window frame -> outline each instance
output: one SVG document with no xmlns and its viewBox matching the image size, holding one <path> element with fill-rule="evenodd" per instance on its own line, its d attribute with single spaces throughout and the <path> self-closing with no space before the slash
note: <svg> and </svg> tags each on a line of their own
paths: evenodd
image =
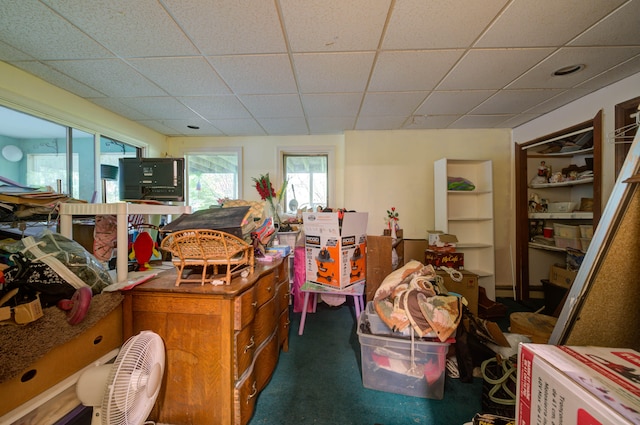
<svg viewBox="0 0 640 425">
<path fill-rule="evenodd" d="M 185 184 L 185 205 L 191 205 L 191 190 L 189 182 L 189 155 L 205 155 L 212 156 L 210 155 L 235 153 L 238 161 L 237 182 L 238 192 L 237 199 L 243 199 L 244 194 L 243 165 L 243 151 L 242 147 L 217 147 L 213 148 L 191 148 L 183 152 L 182 155 L 185 159 L 185 174 L 184 178 Z"/>
<path fill-rule="evenodd" d="M 335 146 L 277 146 L 278 164 L 278 179 L 279 185 L 281 185 L 284 180 L 285 174 L 285 155 L 309 156 L 326 155 L 327 157 L 327 199 L 328 205 L 324 207 L 335 205 L 336 203 L 335 178 Z"/>
</svg>

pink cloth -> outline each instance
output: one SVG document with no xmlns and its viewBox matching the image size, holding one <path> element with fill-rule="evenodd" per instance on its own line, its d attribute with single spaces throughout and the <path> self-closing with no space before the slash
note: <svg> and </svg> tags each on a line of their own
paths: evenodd
<svg viewBox="0 0 640 425">
<path fill-rule="evenodd" d="M 294 313 L 302 313 L 304 302 L 304 294 L 301 290 L 301 288 L 304 284 L 306 280 L 305 253 L 305 247 L 301 246 L 297 246 L 294 250 L 294 273 L 293 286 L 291 289 L 294 302 Z M 315 306 L 313 299 L 314 294 L 310 295 L 307 310 L 307 312 L 315 313 Z"/>
</svg>

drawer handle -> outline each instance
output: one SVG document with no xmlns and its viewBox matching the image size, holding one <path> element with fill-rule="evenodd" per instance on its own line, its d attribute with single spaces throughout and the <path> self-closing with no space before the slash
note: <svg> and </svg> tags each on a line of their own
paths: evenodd
<svg viewBox="0 0 640 425">
<path fill-rule="evenodd" d="M 258 303 L 259 302 L 255 301 L 251 303 L 252 307 L 255 307 L 253 308 L 257 307 Z"/>
<path fill-rule="evenodd" d="M 285 323 L 285 327 L 288 327 L 290 324 L 291 322 L 288 318 L 287 321 Z"/>
<path fill-rule="evenodd" d="M 272 287 L 270 285 L 268 288 L 267 286 L 267 291 L 270 292 L 272 291 Z"/>
<path fill-rule="evenodd" d="M 256 396 L 258 391 L 257 392 L 256 381 L 254 381 L 252 385 L 252 391 L 247 398 L 247 404 L 248 404 L 250 400 Z"/>
<path fill-rule="evenodd" d="M 250 341 L 250 343 L 245 347 L 244 352 L 245 353 L 246 353 L 255 346 L 255 341 L 253 336 L 251 336 Z"/>
</svg>

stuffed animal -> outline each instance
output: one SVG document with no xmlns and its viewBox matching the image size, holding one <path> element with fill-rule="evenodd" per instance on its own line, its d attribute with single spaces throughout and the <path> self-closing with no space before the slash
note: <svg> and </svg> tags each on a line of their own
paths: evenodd
<svg viewBox="0 0 640 425">
<path fill-rule="evenodd" d="M 149 261 L 153 255 L 159 256 L 159 253 L 157 249 L 157 243 L 153 241 L 151 236 L 147 231 L 143 231 L 138 234 L 133 243 L 131 248 L 131 252 L 129 256 L 130 261 L 135 259 L 138 266 L 138 271 L 142 271 L 150 269 Z"/>
</svg>

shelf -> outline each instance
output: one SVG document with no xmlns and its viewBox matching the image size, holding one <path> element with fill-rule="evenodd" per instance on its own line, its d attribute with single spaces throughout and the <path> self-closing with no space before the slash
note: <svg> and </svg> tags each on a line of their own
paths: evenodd
<svg viewBox="0 0 640 425">
<path fill-rule="evenodd" d="M 450 222 L 451 221 L 484 221 L 493 220 L 493 217 L 449 217 Z"/>
<path fill-rule="evenodd" d="M 493 192 L 490 190 L 475 190 L 471 191 L 455 190 L 449 190 L 446 192 L 450 195 L 477 195 L 486 194 L 490 194 Z"/>
<path fill-rule="evenodd" d="M 574 219 L 582 219 L 589 220 L 593 219 L 593 212 L 577 211 L 569 213 L 529 213 L 529 219 L 561 219 L 565 220 Z"/>
<path fill-rule="evenodd" d="M 531 248 L 550 251 L 559 252 L 565 252 L 568 251 L 564 248 L 562 248 L 558 247 L 549 245 L 539 244 L 533 242 L 529 242 L 529 247 Z"/>
<path fill-rule="evenodd" d="M 460 242 L 456 243 L 456 248 L 465 249 L 476 249 L 487 248 L 491 248 L 494 246 L 490 244 L 474 243 L 458 243 Z"/>
<path fill-rule="evenodd" d="M 493 273 L 491 271 L 475 269 L 464 269 L 467 271 L 474 274 L 479 275 L 477 276 L 481 278 L 492 277 L 493 275 Z"/>
<path fill-rule="evenodd" d="M 568 187 L 573 186 L 584 184 L 593 183 L 594 179 L 592 177 L 588 178 L 567 181 L 556 183 L 532 184 L 528 186 L 533 189 L 546 188 Z"/>
<path fill-rule="evenodd" d="M 584 149 L 579 150 L 564 152 L 558 152 L 545 154 L 536 152 L 530 154 L 529 157 L 569 157 L 577 155 L 586 154 L 592 153 L 595 149 L 592 147 Z"/>
</svg>

